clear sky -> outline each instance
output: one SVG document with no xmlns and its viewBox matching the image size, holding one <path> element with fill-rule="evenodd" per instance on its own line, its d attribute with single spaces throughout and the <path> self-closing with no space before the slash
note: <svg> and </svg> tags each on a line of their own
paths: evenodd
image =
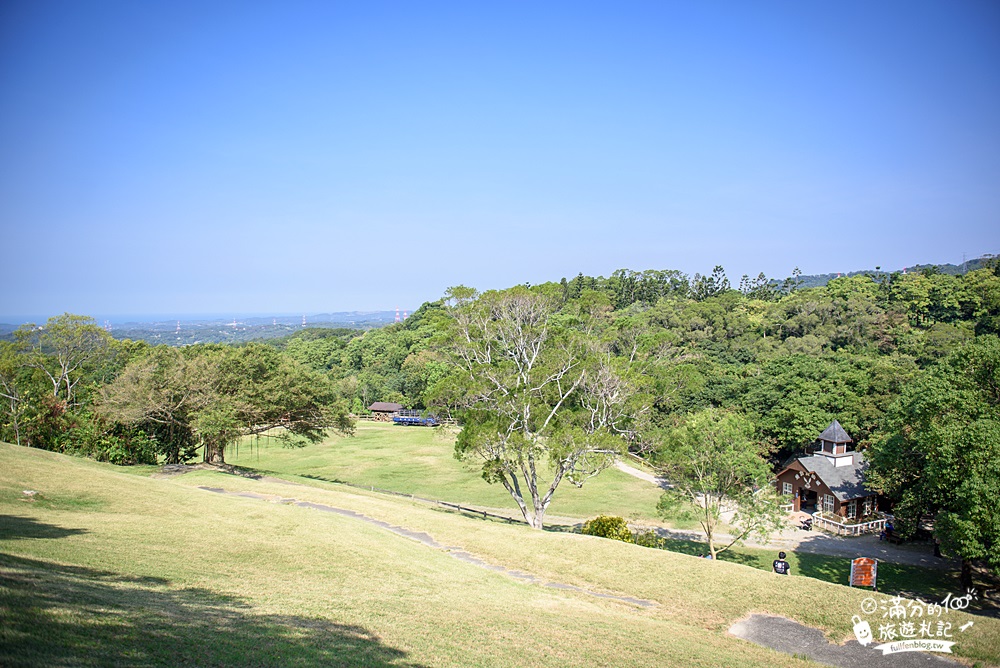
<svg viewBox="0 0 1000 668">
<path fill-rule="evenodd" d="M 5 0 L 0 5 L 0 314 L 283 313 L 413 308 L 459 283 L 483 289 L 633 268 L 706 273 L 721 263 L 735 283 L 743 272 L 783 278 L 797 265 L 807 274 L 952 261 L 1000 251 L 1000 3 L 993 0 L 782 2 L 323 2 Z"/>
</svg>

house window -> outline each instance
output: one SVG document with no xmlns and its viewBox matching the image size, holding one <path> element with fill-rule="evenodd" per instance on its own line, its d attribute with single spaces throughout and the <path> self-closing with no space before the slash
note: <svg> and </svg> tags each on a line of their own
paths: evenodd
<svg viewBox="0 0 1000 668">
<path fill-rule="evenodd" d="M 834 513 L 834 496 L 826 494 L 823 497 L 823 511 L 829 513 Z"/>
<path fill-rule="evenodd" d="M 863 515 L 867 516 L 871 515 L 874 509 L 874 501 L 873 497 L 866 497 L 863 501 Z"/>
<path fill-rule="evenodd" d="M 852 500 L 848 502 L 846 510 L 846 517 L 850 519 L 856 518 L 857 514 L 857 500 Z"/>
<path fill-rule="evenodd" d="M 782 482 L 782 494 L 788 496 L 792 495 L 792 484 L 788 482 Z"/>
</svg>

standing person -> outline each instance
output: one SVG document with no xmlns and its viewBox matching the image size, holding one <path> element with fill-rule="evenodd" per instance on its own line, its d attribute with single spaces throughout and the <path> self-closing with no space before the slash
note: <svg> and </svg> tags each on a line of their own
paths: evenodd
<svg viewBox="0 0 1000 668">
<path fill-rule="evenodd" d="M 786 554 L 784 551 L 780 551 L 777 559 L 773 561 L 773 569 L 775 573 L 783 575 L 788 575 L 790 571 L 790 566 L 786 560 L 785 562 Z"/>
</svg>

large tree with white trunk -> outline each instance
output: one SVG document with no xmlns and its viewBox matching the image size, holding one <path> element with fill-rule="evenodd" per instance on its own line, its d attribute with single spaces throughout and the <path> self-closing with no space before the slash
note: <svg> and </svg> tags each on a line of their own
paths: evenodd
<svg viewBox="0 0 1000 668">
<path fill-rule="evenodd" d="M 587 314 L 556 314 L 557 301 L 549 295 L 523 287 L 480 294 L 469 288 L 460 287 L 449 290 L 448 302 L 453 321 L 448 346 L 460 370 L 457 395 L 464 410 L 463 428 L 456 443 L 456 457 L 481 461 L 484 480 L 504 485 L 530 526 L 541 529 L 555 491 L 564 480 L 578 487 L 613 463 L 636 435 L 637 418 L 649 409 L 633 372 L 631 359 L 613 356 L 594 332 L 593 321 Z"/>
</svg>

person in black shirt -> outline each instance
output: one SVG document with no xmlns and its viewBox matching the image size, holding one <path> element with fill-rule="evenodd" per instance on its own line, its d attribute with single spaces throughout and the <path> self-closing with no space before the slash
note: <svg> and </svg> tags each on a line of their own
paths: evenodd
<svg viewBox="0 0 1000 668">
<path fill-rule="evenodd" d="M 782 551 L 783 552 L 779 552 L 778 559 L 774 560 L 773 565 L 773 569 L 776 574 L 788 575 L 790 571 L 790 566 L 786 560 L 785 562 L 786 553 Z"/>
</svg>

